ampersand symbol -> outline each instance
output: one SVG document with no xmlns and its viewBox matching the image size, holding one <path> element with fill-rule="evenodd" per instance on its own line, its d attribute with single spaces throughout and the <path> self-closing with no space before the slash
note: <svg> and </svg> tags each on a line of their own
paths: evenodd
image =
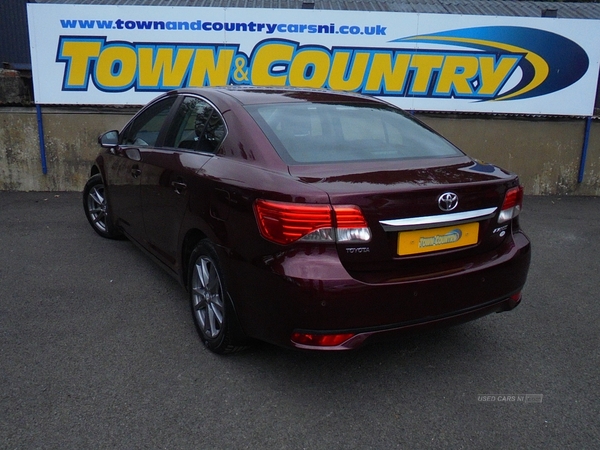
<svg viewBox="0 0 600 450">
<path fill-rule="evenodd" d="M 238 57 L 235 61 L 235 70 L 233 76 L 235 80 L 239 82 L 248 81 L 248 69 L 244 70 L 245 66 L 245 59 L 242 57 Z"/>
</svg>

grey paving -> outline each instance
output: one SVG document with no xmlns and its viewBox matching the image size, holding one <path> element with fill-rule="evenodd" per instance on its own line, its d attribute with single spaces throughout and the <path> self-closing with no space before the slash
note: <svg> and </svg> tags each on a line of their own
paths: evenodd
<svg viewBox="0 0 600 450">
<path fill-rule="evenodd" d="M 600 298 L 600 198 L 528 197 L 521 220 L 533 243 L 533 261 L 522 305 L 512 312 L 489 316 L 469 324 L 342 354 L 305 354 L 261 344 L 233 357 L 218 357 L 204 350 L 195 333 L 183 288 L 128 241 L 106 241 L 97 236 L 85 221 L 79 193 L 0 193 L 0 449 L 84 449 L 88 448 L 159 449 L 264 449 L 511 448 L 599 448 Z"/>
</svg>

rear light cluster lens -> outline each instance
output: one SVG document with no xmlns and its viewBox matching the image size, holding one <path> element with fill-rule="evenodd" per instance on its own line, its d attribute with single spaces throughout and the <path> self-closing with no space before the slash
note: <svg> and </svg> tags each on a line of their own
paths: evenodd
<svg viewBox="0 0 600 450">
<path fill-rule="evenodd" d="M 331 208 L 327 205 L 307 205 L 273 202 L 258 199 L 255 203 L 255 213 L 261 234 L 267 239 L 280 244 L 288 244 L 303 238 L 309 241 L 333 241 L 332 214 Z"/>
<path fill-rule="evenodd" d="M 338 242 L 343 242 L 347 243 L 356 242 L 368 242 L 371 238 L 371 232 L 361 211 L 357 206 L 334 206 L 333 208 L 337 224 L 336 231 L 336 238 Z"/>
<path fill-rule="evenodd" d="M 517 217 L 522 209 L 523 200 L 523 196 L 524 190 L 522 186 L 519 186 L 514 188 L 509 189 L 506 194 L 499 217 L 498 222 L 501 223 L 506 222 Z"/>
<path fill-rule="evenodd" d="M 304 345 L 324 347 L 338 346 L 354 336 L 355 335 L 350 333 L 332 334 L 317 334 L 294 332 L 291 337 L 292 341 L 298 344 Z"/>
<path fill-rule="evenodd" d="M 255 203 L 254 208 L 257 221 L 262 236 L 273 242 L 284 245 L 298 241 L 319 243 L 328 242 L 355 243 L 371 241 L 371 232 L 361 211 L 357 206 L 348 205 L 338 206 L 276 202 L 258 199 Z"/>
</svg>

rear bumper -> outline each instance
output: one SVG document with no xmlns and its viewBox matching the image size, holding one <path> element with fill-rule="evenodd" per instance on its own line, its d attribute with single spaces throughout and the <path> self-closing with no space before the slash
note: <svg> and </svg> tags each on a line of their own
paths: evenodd
<svg viewBox="0 0 600 450">
<path fill-rule="evenodd" d="M 235 271 L 230 288 L 242 328 L 249 336 L 287 347 L 326 350 L 343 350 L 355 348 L 366 342 L 392 338 L 397 335 L 462 323 L 491 313 L 511 310 L 521 301 L 510 297 L 520 292 L 526 281 L 530 260 L 530 243 L 523 233 L 515 233 L 512 239 L 494 253 L 475 261 L 464 261 L 462 270 L 451 273 L 444 273 L 417 280 L 403 280 L 400 273 L 398 281 L 376 284 L 365 283 L 352 278 L 341 264 L 334 248 L 322 247 L 298 250 L 263 260 L 261 264 L 233 261 L 230 269 Z M 352 333 L 353 337 L 336 346 L 315 347 L 294 342 L 290 339 L 294 332 L 321 334 Z"/>
<path fill-rule="evenodd" d="M 520 304 L 521 297 L 519 292 L 518 299 L 511 298 L 511 297 L 485 305 L 443 317 L 431 318 L 423 322 L 397 324 L 374 329 L 356 330 L 314 331 L 316 330 L 295 330 L 296 332 L 305 333 L 319 333 L 327 335 L 345 333 L 350 333 L 355 334 L 350 338 L 339 345 L 331 346 L 327 346 L 307 345 L 298 343 L 291 340 L 291 345 L 297 348 L 307 350 L 332 351 L 352 350 L 362 346 L 367 342 L 377 342 L 391 340 L 404 335 L 422 332 L 433 329 L 449 327 L 471 321 L 492 313 L 497 313 L 511 310 Z"/>
</svg>

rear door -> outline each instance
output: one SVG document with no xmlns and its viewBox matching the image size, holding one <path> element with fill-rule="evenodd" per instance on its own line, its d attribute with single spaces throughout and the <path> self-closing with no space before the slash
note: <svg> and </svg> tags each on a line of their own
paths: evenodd
<svg viewBox="0 0 600 450">
<path fill-rule="evenodd" d="M 214 155 L 225 136 L 225 124 L 221 116 L 211 104 L 201 98 L 194 96 L 185 96 L 178 103 L 169 128 L 165 135 L 161 148 L 144 148 L 141 153 L 144 164 L 144 172 L 141 177 L 141 194 L 144 224 L 148 246 L 161 260 L 174 269 L 177 265 L 178 244 L 181 226 L 189 204 L 191 191 L 198 193 L 193 197 L 208 200 L 201 192 L 207 191 L 202 168 Z"/>
</svg>

